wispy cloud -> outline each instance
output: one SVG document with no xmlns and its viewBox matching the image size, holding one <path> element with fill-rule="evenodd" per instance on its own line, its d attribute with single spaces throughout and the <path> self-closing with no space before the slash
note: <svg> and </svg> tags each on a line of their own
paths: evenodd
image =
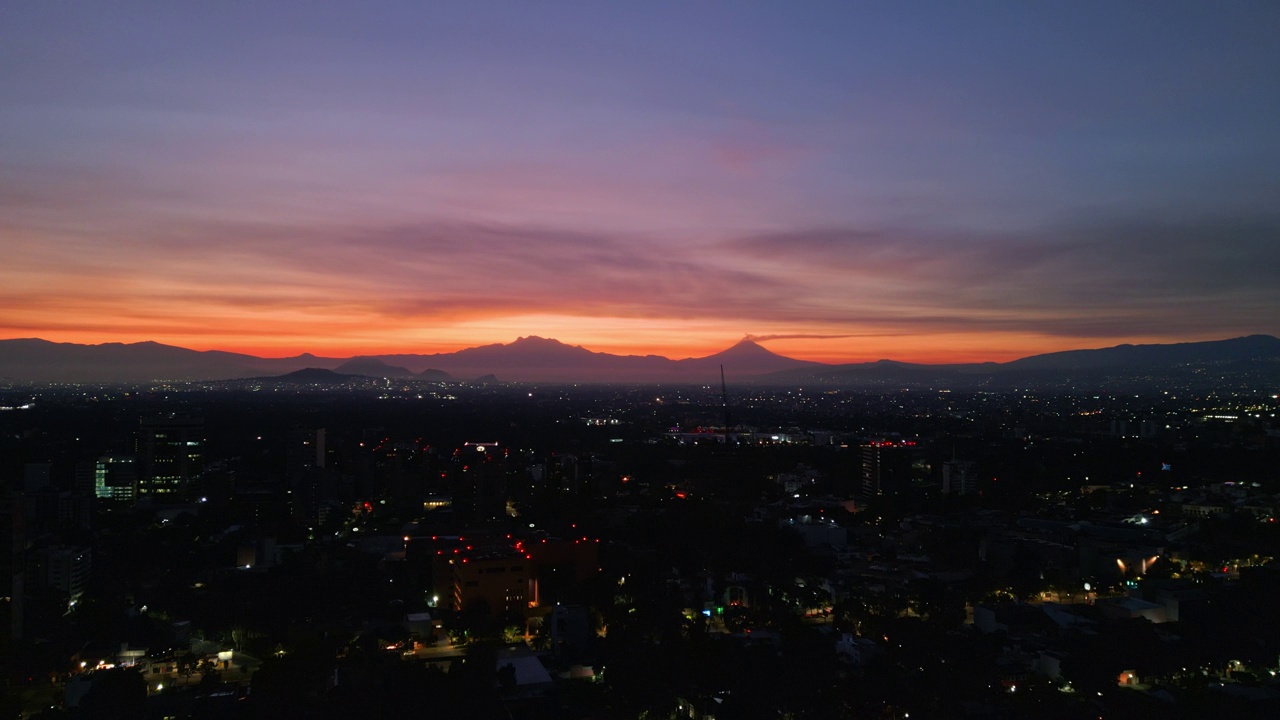
<svg viewBox="0 0 1280 720">
<path fill-rule="evenodd" d="M 843 339 L 857 337 L 866 337 L 870 334 L 780 334 L 758 335 L 748 334 L 744 336 L 744 340 L 760 343 L 765 342 L 779 340 L 814 339 Z"/>
<path fill-rule="evenodd" d="M 1280 307 L 1280 285 L 1272 280 L 1280 271 L 1280 217 L 1261 216 L 1254 218 L 1218 218 L 1187 220 L 1126 220 L 1050 227 L 1018 235 L 981 236 L 899 230 L 828 229 L 755 236 L 727 242 L 727 249 L 778 268 L 777 277 L 809 278 L 809 297 L 823 301 L 815 311 L 831 321 L 909 327 L 1021 330 L 1080 337 L 1111 337 L 1134 333 L 1135 327 L 1176 334 L 1257 330 L 1276 331 L 1275 307 Z"/>
</svg>

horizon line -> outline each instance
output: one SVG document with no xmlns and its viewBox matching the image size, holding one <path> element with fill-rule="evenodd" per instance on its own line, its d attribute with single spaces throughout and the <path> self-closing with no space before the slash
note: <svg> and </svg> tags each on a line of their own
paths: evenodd
<svg viewBox="0 0 1280 720">
<path fill-rule="evenodd" d="M 319 359 L 340 360 L 402 356 L 428 357 L 455 354 L 465 350 L 496 346 L 507 347 L 524 340 L 546 340 L 566 347 L 581 349 L 591 353 L 616 357 L 651 357 L 662 358 L 672 362 L 707 359 L 743 344 L 755 345 L 779 357 L 800 362 L 831 366 L 892 362 L 914 365 L 966 365 L 1003 364 L 1029 358 L 1059 353 L 1096 351 L 1125 347 L 1171 346 L 1239 340 L 1257 337 L 1280 339 L 1267 333 L 1253 333 L 1209 340 L 1179 340 L 1170 342 L 1150 343 L 1125 342 L 1099 347 L 1073 347 L 1021 356 L 1008 360 L 968 360 L 936 362 L 925 362 L 882 357 L 875 360 L 832 362 L 803 359 L 777 353 L 764 347 L 765 342 L 794 338 L 819 339 L 846 337 L 851 335 L 810 336 L 806 335 L 753 335 L 748 333 L 732 344 L 707 355 L 676 357 L 654 353 L 636 354 L 592 350 L 584 345 L 566 342 L 555 338 L 534 334 L 517 336 L 515 340 L 470 345 L 446 352 L 382 352 L 341 355 L 318 354 L 310 351 L 303 351 L 290 354 L 258 354 L 254 352 L 216 348 L 200 349 L 152 340 L 124 341 L 110 341 L 95 343 L 50 340 L 37 336 L 0 338 L 0 343 L 20 341 L 35 341 L 56 345 L 87 347 L 154 345 L 200 353 L 225 353 L 267 360 L 282 360 L 308 356 Z"/>
</svg>

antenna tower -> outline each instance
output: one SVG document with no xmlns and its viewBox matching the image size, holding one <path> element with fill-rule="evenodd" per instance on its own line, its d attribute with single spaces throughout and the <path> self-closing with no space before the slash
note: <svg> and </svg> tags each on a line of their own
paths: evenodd
<svg viewBox="0 0 1280 720">
<path fill-rule="evenodd" d="M 724 423 L 726 435 L 729 431 L 730 425 L 730 417 L 727 390 L 727 386 L 725 382 L 724 366 L 721 363 L 720 368 L 722 391 L 722 398 L 724 418 Z"/>
</svg>

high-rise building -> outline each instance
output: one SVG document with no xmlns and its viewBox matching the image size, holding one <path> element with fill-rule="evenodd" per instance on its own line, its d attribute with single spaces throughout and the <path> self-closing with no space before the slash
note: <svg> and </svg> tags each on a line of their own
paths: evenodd
<svg viewBox="0 0 1280 720">
<path fill-rule="evenodd" d="M 911 478 L 913 443 L 909 442 L 896 443 L 884 441 L 879 441 L 862 446 L 861 478 L 862 482 L 861 493 L 864 500 L 887 495 L 896 495 L 906 490 Z"/>
<path fill-rule="evenodd" d="M 327 434 L 325 428 L 295 427 L 290 434 L 286 457 L 286 480 L 289 498 L 290 512 L 296 521 L 308 526 L 326 521 L 330 507 L 336 503 L 335 485 L 333 474 L 327 467 Z"/>
<path fill-rule="evenodd" d="M 94 497 L 101 500 L 129 502 L 137 498 L 139 482 L 136 457 L 121 455 L 109 455 L 100 457 L 94 467 Z"/>
<path fill-rule="evenodd" d="M 199 475 L 203 468 L 205 438 L 203 419 L 179 413 L 142 419 L 139 440 L 139 475 L 138 494 L 142 496 L 172 494 L 180 491 Z"/>
<path fill-rule="evenodd" d="M 507 497 L 506 474 L 507 464 L 505 454 L 498 443 L 467 442 L 453 455 L 452 490 L 454 512 L 460 517 L 466 517 L 470 522 L 486 523 L 504 517 Z"/>
<path fill-rule="evenodd" d="M 977 493 L 977 478 L 973 461 L 952 460 L 942 463 L 942 493 L 962 496 L 973 495 Z"/>
<path fill-rule="evenodd" d="M 65 593 L 71 601 L 78 601 L 88 584 L 92 568 L 92 553 L 89 548 L 77 546 L 59 546 L 47 548 L 44 554 L 44 571 L 46 584 Z"/>
</svg>

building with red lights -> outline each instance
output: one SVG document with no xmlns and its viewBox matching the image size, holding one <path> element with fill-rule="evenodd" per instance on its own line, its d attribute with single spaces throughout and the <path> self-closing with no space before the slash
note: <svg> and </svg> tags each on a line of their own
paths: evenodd
<svg viewBox="0 0 1280 720">
<path fill-rule="evenodd" d="M 530 591 L 529 563 L 525 555 L 514 552 L 476 557 L 462 556 L 448 559 L 450 583 L 452 587 L 452 608 L 458 611 L 469 611 L 481 605 L 488 608 L 489 613 L 522 612 L 528 607 Z"/>
</svg>

